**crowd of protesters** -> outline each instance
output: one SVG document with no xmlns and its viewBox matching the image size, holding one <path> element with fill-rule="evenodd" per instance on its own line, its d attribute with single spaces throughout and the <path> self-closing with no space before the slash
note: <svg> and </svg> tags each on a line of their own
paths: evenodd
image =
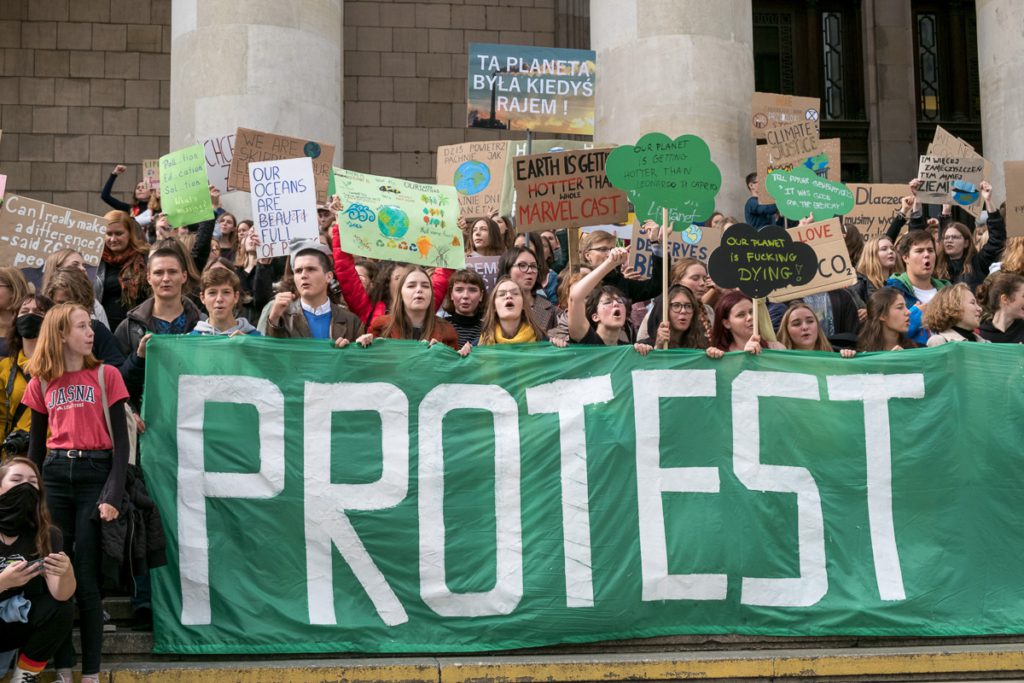
<svg viewBox="0 0 1024 683">
<path fill-rule="evenodd" d="M 643 228 L 656 247 L 651 277 L 642 280 L 627 264 L 628 252 L 614 234 L 599 230 L 584 234 L 572 254 L 567 230 L 517 234 L 511 219 L 497 215 L 460 218 L 468 255 L 497 257 L 497 280 L 489 289 L 477 271 L 436 269 L 356 258 L 347 251 L 334 219 L 343 206 L 337 198 L 318 208 L 321 239 L 294 241 L 286 258 L 258 259 L 259 238 L 251 223 L 222 210 L 218 191 L 210 189 L 215 218 L 195 225 L 173 226 L 161 210 L 159 194 L 139 181 L 128 203 L 112 197 L 113 184 L 126 167 L 117 165 L 101 192 L 109 205 L 103 259 L 91 280 L 82 254 L 62 249 L 45 260 L 42 285 L 33 292 L 18 269 L 0 267 L 0 381 L 6 386 L 0 504 L 0 644 L 16 647 L 15 681 L 30 681 L 51 660 L 62 682 L 72 680 L 71 595 L 78 600 L 83 682 L 95 681 L 99 671 L 103 625 L 101 591 L 110 572 L 110 548 L 122 544 L 121 558 L 144 558 L 127 570 L 114 568 L 113 577 L 132 580 L 140 613 L 148 611 L 146 567 L 160 564 L 163 545 L 158 517 L 135 464 L 148 343 L 154 334 L 265 335 L 270 337 L 329 339 L 336 347 L 368 346 L 381 337 L 445 345 L 465 357 L 478 345 L 550 344 L 629 345 L 644 357 L 656 349 L 695 349 L 716 360 L 729 352 L 761 353 L 763 349 L 840 353 L 843 357 L 955 342 L 1024 343 L 1024 236 L 1007 240 L 1004 220 L 987 183 L 979 187 L 986 209 L 979 221 L 955 222 L 947 205 L 937 218 L 927 218 L 916 196 L 916 179 L 885 233 L 865 240 L 852 225 L 843 229 L 858 272 L 856 285 L 785 303 L 754 302 L 740 291 L 717 288 L 702 261 L 686 258 L 667 264 L 657 245 L 660 226 L 648 222 Z M 756 201 L 757 177 L 751 174 L 744 220 L 757 228 L 780 222 L 776 207 Z M 738 221 L 717 212 L 708 224 L 723 228 Z M 668 269 L 669 289 L 662 293 L 662 273 Z"/>
</svg>

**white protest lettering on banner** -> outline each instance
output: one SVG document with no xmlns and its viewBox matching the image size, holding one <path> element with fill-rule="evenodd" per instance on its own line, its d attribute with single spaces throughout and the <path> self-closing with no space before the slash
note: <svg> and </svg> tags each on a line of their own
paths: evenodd
<svg viewBox="0 0 1024 683">
<path fill-rule="evenodd" d="M 205 138 L 203 142 L 209 180 L 222 194 L 228 192 L 228 175 L 232 162 L 235 137 L 235 132 L 229 134 Z"/>
<path fill-rule="evenodd" d="M 316 190 L 312 159 L 307 157 L 249 163 L 249 181 L 254 222 L 260 241 L 258 258 L 266 258 L 287 255 L 289 241 L 298 238 L 318 239 L 319 233 L 317 214 Z"/>
</svg>

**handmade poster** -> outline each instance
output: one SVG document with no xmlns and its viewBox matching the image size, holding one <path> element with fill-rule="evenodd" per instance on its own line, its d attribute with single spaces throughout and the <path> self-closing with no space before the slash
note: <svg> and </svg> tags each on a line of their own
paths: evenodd
<svg viewBox="0 0 1024 683">
<path fill-rule="evenodd" d="M 791 220 L 800 220 L 813 214 L 816 221 L 824 220 L 833 216 L 846 214 L 853 209 L 854 203 L 853 193 L 844 184 L 823 178 L 804 166 L 798 166 L 789 171 L 777 170 L 768 176 L 765 184 L 781 215 Z"/>
<path fill-rule="evenodd" d="M 681 231 L 672 230 L 668 236 L 668 245 L 670 257 L 673 263 L 682 258 L 695 258 L 706 264 L 714 250 L 720 246 L 723 232 L 721 229 L 704 226 L 692 225 Z M 653 248 L 654 244 L 640 224 L 634 223 L 629 249 L 628 264 L 645 279 L 649 279 L 653 272 Z M 656 244 L 661 244 L 660 238 Z"/>
<path fill-rule="evenodd" d="M 330 144 L 242 128 L 237 128 L 227 182 L 228 189 L 250 191 L 248 168 L 249 163 L 282 159 L 308 157 L 313 160 L 314 177 L 316 182 L 317 201 L 324 204 L 327 200 L 327 194 L 335 148 Z"/>
<path fill-rule="evenodd" d="M 849 252 L 845 242 L 840 218 L 832 218 L 825 221 L 788 229 L 788 233 L 794 242 L 803 243 L 812 247 L 816 255 L 817 267 L 814 277 L 804 284 L 776 289 L 771 296 L 772 301 L 785 302 L 813 294 L 849 287 L 856 283 L 857 277 L 855 266 L 851 262 Z"/>
<path fill-rule="evenodd" d="M 837 138 L 819 139 L 819 153 L 804 160 L 802 164 L 820 176 L 834 182 L 841 182 L 841 139 Z M 756 164 L 759 182 L 758 187 L 758 201 L 763 204 L 771 204 L 773 200 L 766 187 L 766 180 L 770 174 L 777 170 L 792 170 L 793 165 L 773 165 L 769 160 L 768 145 L 757 145 L 756 152 Z"/>
<path fill-rule="evenodd" d="M 473 270 L 479 274 L 485 283 L 486 292 L 490 292 L 496 284 L 498 277 L 498 267 L 501 256 L 467 256 L 466 261 L 465 268 L 469 270 Z"/>
<path fill-rule="evenodd" d="M 928 146 L 926 154 L 928 156 L 966 158 L 982 158 L 972 146 L 964 140 L 950 133 L 940 126 L 936 126 L 932 142 Z M 975 202 L 966 205 L 958 204 L 976 219 L 984 207 L 979 194 Z M 984 165 L 983 179 L 987 180 L 993 177 L 991 162 L 983 159 Z M 969 196 L 961 194 L 961 199 L 967 200 Z"/>
<path fill-rule="evenodd" d="M 81 253 L 87 264 L 98 267 L 104 244 L 104 238 L 107 221 L 101 217 L 24 197 L 13 195 L 5 200 L 0 211 L 0 265 L 22 268 L 41 268 L 46 257 L 61 249 L 72 249 Z"/>
<path fill-rule="evenodd" d="M 856 226 L 865 239 L 884 234 L 892 219 L 900 210 L 902 197 L 910 195 L 909 187 L 905 184 L 852 184 L 847 184 L 854 197 L 854 208 L 844 216 L 844 222 Z"/>
<path fill-rule="evenodd" d="M 746 223 L 738 223 L 727 228 L 723 234 L 721 246 L 711 254 L 708 265 L 709 275 L 718 287 L 726 289 L 737 288 L 751 298 L 769 297 L 775 291 L 786 287 L 806 284 L 814 278 L 817 272 L 817 258 L 812 246 L 797 241 L 781 226 L 767 226 L 758 231 Z"/>
<path fill-rule="evenodd" d="M 980 195 L 978 186 L 984 178 L 985 160 L 980 157 L 953 157 L 921 156 L 917 178 L 921 181 L 916 195 L 921 204 L 955 204 L 965 207 L 977 202 Z"/>
<path fill-rule="evenodd" d="M 819 117 L 820 101 L 816 98 L 755 92 L 752 97 L 751 135 L 756 139 L 764 139 L 767 129 L 781 125 L 798 123 L 806 121 L 812 122 L 816 129 Z"/>
<path fill-rule="evenodd" d="M 505 172 L 508 160 L 509 140 L 471 142 L 455 145 L 440 146 L 437 150 L 437 168 L 436 177 L 438 185 L 454 185 L 458 194 L 459 209 L 462 216 L 468 219 L 488 216 L 493 212 L 500 212 L 505 184 Z"/>
<path fill-rule="evenodd" d="M 223 193 L 228 192 L 228 177 L 233 156 L 233 151 L 236 133 L 204 138 L 203 142 L 207 167 L 207 171 L 210 183 Z"/>
<path fill-rule="evenodd" d="M 269 258 L 287 255 L 289 242 L 296 238 L 318 239 L 319 233 L 316 196 L 312 160 L 308 158 L 295 158 L 249 163 L 250 194 L 254 227 L 260 239 L 257 258 Z"/>
<path fill-rule="evenodd" d="M 343 249 L 351 253 L 372 258 L 417 264 L 426 267 L 462 268 L 465 264 L 463 237 L 457 223 L 458 215 L 457 193 L 454 187 L 416 183 L 406 180 L 365 174 L 334 168 L 335 185 L 343 207 L 337 217 Z"/>
<path fill-rule="evenodd" d="M 765 131 L 767 158 L 768 167 L 776 168 L 800 164 L 818 155 L 820 144 L 817 126 L 813 121 L 799 121 L 799 122 L 783 124 L 771 127 Z"/>
<path fill-rule="evenodd" d="M 516 195 L 516 229 L 520 232 L 530 232 L 626 221 L 628 212 L 626 194 L 611 184 L 605 170 L 610 151 L 606 149 L 595 149 L 541 154 L 515 158 L 513 166 Z"/>
<path fill-rule="evenodd" d="M 1004 179 L 1006 191 L 1006 214 L 1005 218 L 1008 237 L 1014 237 L 1024 236 L 1024 161 L 1004 161 Z"/>
<path fill-rule="evenodd" d="M 591 141 L 553 139 L 549 140 L 534 140 L 530 141 L 522 140 L 510 140 L 507 154 L 501 205 L 499 212 L 503 216 L 512 217 L 514 209 L 515 190 L 513 181 L 514 173 L 513 165 L 515 157 L 524 156 L 546 152 L 557 152 L 571 150 L 593 149 L 596 145 Z"/>
<path fill-rule="evenodd" d="M 143 179 L 147 186 L 151 190 L 159 190 L 159 159 L 154 159 L 150 160 L 143 160 L 142 165 Z"/>
<path fill-rule="evenodd" d="M 673 140 L 663 133 L 647 133 L 633 145 L 618 146 L 609 156 L 607 174 L 613 185 L 628 192 L 638 218 L 641 222 L 649 219 L 661 224 L 663 219 L 663 209 L 669 209 L 670 219 L 678 229 L 708 219 L 715 210 L 715 198 L 721 186 L 721 172 L 711 158 L 709 149 L 705 141 L 695 135 L 682 135 Z"/>
<path fill-rule="evenodd" d="M 161 206 L 172 226 L 180 227 L 213 219 L 214 213 L 211 201 L 203 149 L 202 145 L 197 144 L 171 153 L 160 158 Z"/>
<path fill-rule="evenodd" d="M 586 135 L 593 135 L 596 52 L 589 50 L 558 49 L 544 47 L 470 43 L 469 48 L 467 87 L 467 127 L 518 130 Z"/>
</svg>

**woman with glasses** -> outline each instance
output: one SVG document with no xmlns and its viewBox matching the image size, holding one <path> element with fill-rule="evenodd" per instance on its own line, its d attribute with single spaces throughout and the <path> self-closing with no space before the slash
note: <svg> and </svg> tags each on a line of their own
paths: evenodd
<svg viewBox="0 0 1024 683">
<path fill-rule="evenodd" d="M 990 266 L 998 260 L 1006 243 L 1006 226 L 998 208 L 994 206 L 991 198 L 992 188 L 988 182 L 983 182 L 978 186 L 988 213 L 988 240 L 980 252 L 976 252 L 973 237 L 969 229 L 963 223 L 953 222 L 946 226 L 942 234 L 941 243 L 937 251 L 935 270 L 935 276 L 953 283 L 964 282 L 973 291 L 982 283 L 989 272 Z"/>
<path fill-rule="evenodd" d="M 491 291 L 483 318 L 479 345 L 492 345 L 515 344 L 538 342 L 547 340 L 545 333 L 535 323 L 530 309 L 525 303 L 526 296 L 524 290 L 508 276 L 502 276 Z M 563 347 L 566 343 L 562 342 L 555 344 Z"/>
<path fill-rule="evenodd" d="M 539 260 L 533 251 L 524 247 L 515 247 L 503 253 L 498 265 L 499 277 L 506 276 L 521 287 L 526 297 L 525 305 L 530 308 L 533 319 L 539 329 L 546 333 L 556 322 L 555 305 L 545 298 L 538 295 L 538 284 L 547 278 L 547 265 Z"/>
<path fill-rule="evenodd" d="M 631 303 L 649 300 L 661 294 L 663 260 L 660 247 L 658 226 L 649 220 L 645 225 L 651 237 L 654 251 L 651 277 L 647 280 L 630 280 L 618 267 L 608 271 L 601 284 L 617 288 Z M 584 236 L 580 242 L 580 262 L 594 269 L 605 261 L 615 247 L 616 239 L 613 234 L 603 231 L 594 231 Z"/>
<path fill-rule="evenodd" d="M 673 285 L 682 285 L 691 291 L 701 303 L 696 317 L 706 335 L 710 335 L 711 326 L 714 319 L 714 309 L 703 302 L 703 298 L 713 286 L 704 263 L 694 258 L 683 258 L 673 263 L 670 272 L 669 282 Z M 650 310 L 640 326 L 638 341 L 645 342 L 656 337 L 662 323 L 663 301 L 661 293 L 652 301 Z"/>
<path fill-rule="evenodd" d="M 686 286 L 676 284 L 671 286 L 668 293 L 669 299 L 669 319 L 660 323 L 657 328 L 655 347 L 660 348 L 677 348 L 706 349 L 709 344 L 707 331 L 702 323 L 701 312 L 703 307 L 695 293 Z"/>
<path fill-rule="evenodd" d="M 572 286 L 569 292 L 568 318 L 570 343 L 613 346 L 633 343 L 635 350 L 646 357 L 652 347 L 646 344 L 623 341 L 619 336 L 626 328 L 627 310 L 623 294 L 616 288 L 602 284 L 605 277 L 614 269 L 624 264 L 628 256 L 628 249 L 614 248 L 602 262 Z"/>
</svg>

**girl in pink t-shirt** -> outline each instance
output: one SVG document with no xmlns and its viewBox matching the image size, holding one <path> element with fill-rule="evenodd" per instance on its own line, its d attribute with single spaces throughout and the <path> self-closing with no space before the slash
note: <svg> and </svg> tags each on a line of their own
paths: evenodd
<svg viewBox="0 0 1024 683">
<path fill-rule="evenodd" d="M 99 519 L 106 523 L 117 519 L 123 496 L 129 449 L 125 404 L 129 394 L 117 369 L 101 364 L 91 353 L 93 338 L 90 313 L 78 304 L 60 304 L 46 313 L 35 352 L 26 368 L 32 377 L 21 400 L 32 410 L 29 455 L 41 468 L 46 487 L 48 506 L 70 552 L 78 584 L 75 592 L 80 614 L 82 650 L 82 682 L 94 683 L 99 675 L 103 628 L 100 582 L 101 538 Z M 54 663 L 62 680 L 70 681 L 74 657 L 70 630 L 65 641 L 57 650 Z"/>
</svg>

